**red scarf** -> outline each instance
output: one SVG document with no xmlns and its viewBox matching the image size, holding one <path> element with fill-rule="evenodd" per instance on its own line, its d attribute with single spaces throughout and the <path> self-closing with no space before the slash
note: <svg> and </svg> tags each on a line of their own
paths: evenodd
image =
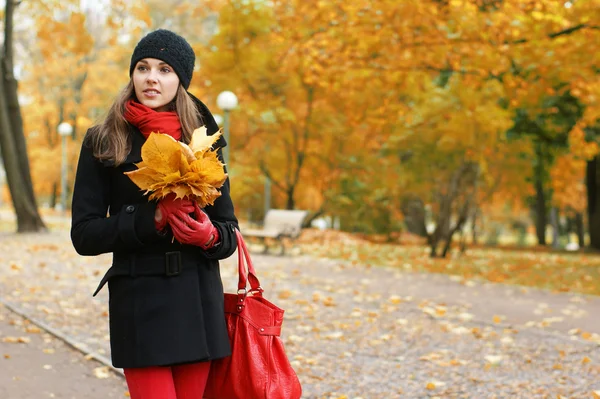
<svg viewBox="0 0 600 399">
<path fill-rule="evenodd" d="M 151 132 L 166 134 L 171 136 L 176 140 L 180 140 L 182 133 L 181 123 L 176 112 L 158 112 L 140 103 L 130 99 L 126 104 L 124 118 L 130 123 L 138 128 L 147 140 Z"/>
</svg>

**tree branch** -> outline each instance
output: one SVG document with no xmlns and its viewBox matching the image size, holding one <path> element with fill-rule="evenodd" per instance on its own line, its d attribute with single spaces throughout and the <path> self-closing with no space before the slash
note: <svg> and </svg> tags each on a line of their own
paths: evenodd
<svg viewBox="0 0 600 399">
<path fill-rule="evenodd" d="M 594 30 L 600 30 L 600 26 L 585 24 L 580 24 L 575 26 L 556 32 L 548 34 L 547 37 L 551 39 L 554 39 L 558 37 L 568 35 L 578 31 L 584 29 L 588 28 Z M 504 44 L 519 44 L 526 43 L 530 41 L 529 39 L 520 39 L 515 41 L 505 41 Z"/>
<path fill-rule="evenodd" d="M 279 189 L 284 192 L 286 192 L 286 189 L 278 181 L 274 179 L 272 175 L 267 168 L 263 160 L 261 160 L 259 164 L 259 167 L 261 171 L 266 177 L 270 179 L 272 184 Z"/>
</svg>

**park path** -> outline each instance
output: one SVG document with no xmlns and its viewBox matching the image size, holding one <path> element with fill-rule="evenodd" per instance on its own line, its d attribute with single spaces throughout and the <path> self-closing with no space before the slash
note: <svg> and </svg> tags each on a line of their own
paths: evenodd
<svg viewBox="0 0 600 399">
<path fill-rule="evenodd" d="M 0 305 L 0 399 L 42 399 L 46 398 L 67 399 L 109 399 L 124 398 L 127 388 L 124 380 L 115 374 L 108 371 L 107 367 L 92 360 L 87 360 L 81 353 L 69 347 L 62 341 L 38 328 L 38 327 Z"/>
<path fill-rule="evenodd" d="M 533 289 L 461 280 L 442 275 L 420 274 L 382 267 L 367 267 L 329 259 L 318 259 L 308 256 L 280 257 L 255 254 L 253 258 L 267 297 L 287 311 L 282 335 L 289 356 L 302 381 L 306 398 L 364 399 L 395 398 L 557 398 L 592 398 L 592 390 L 600 391 L 600 322 L 600 299 L 579 295 L 550 293 Z M 19 236 L 0 234 L 0 298 L 78 341 L 84 350 L 108 357 L 107 290 L 94 299 L 91 295 L 111 256 L 79 257 L 72 248 L 66 230 L 54 233 Z M 235 260 L 235 255 L 222 263 L 222 273 L 226 289 L 231 292 L 235 285 Z"/>
</svg>

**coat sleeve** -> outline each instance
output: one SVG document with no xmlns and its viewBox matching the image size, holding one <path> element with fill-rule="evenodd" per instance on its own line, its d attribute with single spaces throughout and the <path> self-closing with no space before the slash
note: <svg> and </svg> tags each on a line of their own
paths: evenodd
<svg viewBox="0 0 600 399">
<path fill-rule="evenodd" d="M 81 255 L 94 255 L 125 250 L 135 250 L 155 241 L 162 239 L 162 235 L 157 232 L 154 224 L 155 202 L 131 204 L 125 204 L 119 211 L 111 210 L 111 216 L 106 216 L 109 210 L 111 194 L 110 189 L 110 170 L 95 157 L 86 135 L 81 150 L 76 175 L 73 194 L 72 211 L 71 239 L 75 249 Z"/>
<path fill-rule="evenodd" d="M 204 210 L 207 214 L 219 232 L 220 237 L 220 241 L 217 245 L 206 252 L 205 256 L 210 259 L 216 259 L 218 260 L 227 258 L 233 254 L 237 248 L 237 240 L 235 230 L 239 228 L 238 221 L 234 213 L 234 208 L 230 194 L 230 183 L 228 177 L 221 189 L 221 196 L 217 198 L 212 206 L 207 206 Z M 219 158 L 222 162 L 223 157 L 221 147 L 217 152 Z"/>
</svg>

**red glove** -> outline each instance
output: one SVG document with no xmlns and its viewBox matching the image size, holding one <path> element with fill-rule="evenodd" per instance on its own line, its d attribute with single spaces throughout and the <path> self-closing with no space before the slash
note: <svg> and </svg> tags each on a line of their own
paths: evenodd
<svg viewBox="0 0 600 399">
<path fill-rule="evenodd" d="M 205 212 L 201 211 L 195 202 L 194 207 L 195 219 L 186 214 L 179 212 L 170 215 L 168 220 L 174 236 L 180 243 L 198 246 L 206 250 L 212 248 L 219 240 L 219 233 L 216 227 L 214 226 Z"/>
<path fill-rule="evenodd" d="M 179 214 L 179 213 L 187 215 L 195 211 L 194 202 L 187 199 L 176 199 L 176 194 L 169 194 L 168 196 L 159 201 L 156 209 L 155 218 L 155 226 L 158 231 L 164 230 L 168 221 L 169 216 L 175 214 Z"/>
</svg>

